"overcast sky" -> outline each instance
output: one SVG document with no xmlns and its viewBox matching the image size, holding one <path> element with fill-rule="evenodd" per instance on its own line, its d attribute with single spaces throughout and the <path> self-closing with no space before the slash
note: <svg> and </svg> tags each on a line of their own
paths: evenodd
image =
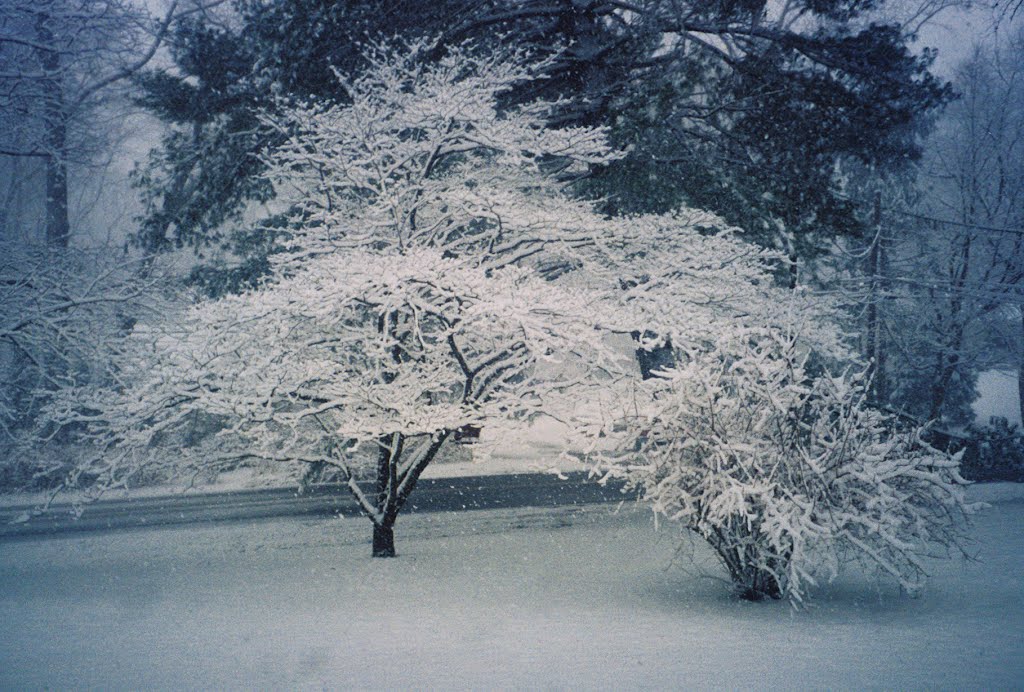
<svg viewBox="0 0 1024 692">
<path fill-rule="evenodd" d="M 957 9 L 946 10 L 922 29 L 917 44 L 918 48 L 929 47 L 938 48 L 939 54 L 934 67 L 934 71 L 947 79 L 951 79 L 957 65 L 969 57 L 975 45 L 996 42 L 999 36 L 1008 34 L 1024 27 L 1024 9 L 1012 21 L 1005 16 L 998 22 L 999 15 L 989 8 L 978 7 L 971 10 Z"/>
</svg>

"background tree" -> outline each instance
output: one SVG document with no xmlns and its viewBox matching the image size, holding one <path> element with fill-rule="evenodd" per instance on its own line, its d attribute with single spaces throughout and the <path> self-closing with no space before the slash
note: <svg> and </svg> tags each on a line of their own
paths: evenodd
<svg viewBox="0 0 1024 692">
<path fill-rule="evenodd" d="M 259 111 L 274 108 L 279 99 L 345 104 L 348 98 L 333 72 L 354 73 L 361 69 L 363 51 L 370 41 L 399 35 L 411 39 L 448 21 L 452 3 L 426 3 L 415 0 L 340 3 L 317 0 L 290 0 L 276 4 L 244 0 L 221 12 L 223 22 L 202 17 L 176 25 L 171 46 L 174 67 L 151 71 L 139 79 L 144 92 L 141 102 L 171 127 L 162 144 L 135 178 L 147 204 L 138 237 L 141 246 L 153 252 L 186 245 L 206 249 L 225 243 L 251 261 L 223 272 L 200 272 L 196 278 L 213 292 L 246 284 L 267 271 L 265 234 L 253 237 L 250 225 L 241 222 L 248 204 L 268 201 L 273 193 L 263 176 L 262 154 L 277 142 L 273 133 L 260 127 L 256 117 Z"/>
<path fill-rule="evenodd" d="M 925 214 L 948 222 L 929 222 L 940 239 L 940 253 L 947 255 L 946 266 L 937 276 L 950 287 L 944 300 L 937 301 L 933 321 L 936 333 L 945 333 L 937 342 L 936 364 L 932 376 L 931 416 L 941 413 L 944 393 L 951 378 L 998 364 L 984 359 L 983 351 L 991 350 L 993 339 L 984 337 L 986 325 L 998 325 L 1014 312 L 1020 315 L 1024 296 L 1024 56 L 1024 31 L 1019 31 L 1003 44 L 989 49 L 977 48 L 973 57 L 958 69 L 957 80 L 963 97 L 952 105 L 934 141 L 925 170 L 935 189 L 926 197 Z M 1024 322 L 1018 320 L 1019 335 L 1024 337 Z M 1018 367 L 1020 383 L 1024 385 L 1024 368 Z M 933 296 L 939 287 L 929 287 Z M 1010 354 L 1002 353 L 1003 364 Z"/>
<path fill-rule="evenodd" d="M 650 204 L 673 205 L 681 200 L 719 212 L 769 243 L 814 245 L 810 231 L 843 232 L 857 226 L 848 203 L 832 194 L 832 173 L 836 162 L 847 156 L 887 166 L 918 154 L 915 126 L 921 116 L 950 96 L 947 90 L 927 72 L 929 56 L 915 58 L 906 47 L 910 37 L 900 25 L 871 24 L 879 15 L 873 6 L 848 2 L 790 3 L 776 7 L 763 3 L 689 3 L 669 2 L 611 3 L 570 1 L 551 3 L 527 1 L 495 4 L 468 17 L 448 33 L 456 35 L 483 26 L 503 27 L 543 52 L 561 44 L 568 48 L 545 88 L 572 99 L 564 117 L 609 123 L 634 151 L 619 169 L 608 167 L 609 185 L 597 187 L 620 209 L 651 210 Z"/>
<path fill-rule="evenodd" d="M 325 3 L 312 0 L 292 0 L 280 3 L 242 3 L 235 28 L 181 27 L 175 68 L 148 77 L 146 102 L 176 127 L 139 181 L 151 196 L 140 239 L 148 247 L 216 242 L 239 232 L 243 241 L 251 239 L 241 215 L 249 204 L 266 201 L 271 191 L 259 182 L 259 155 L 274 139 L 253 127 L 253 111 L 267 105 L 267 93 L 288 99 L 318 98 L 343 103 L 347 97 L 329 78 L 332 65 L 347 72 L 359 68 L 358 46 L 367 39 L 395 33 L 442 36 L 424 57 L 437 60 L 452 45 L 472 37 L 483 47 L 500 37 L 532 51 L 537 59 L 559 55 L 547 63 L 546 79 L 518 87 L 504 96 L 506 103 L 525 103 L 538 96 L 565 98 L 555 119 L 559 124 L 610 125 L 613 144 L 630 153 L 605 167 L 584 186 L 587 194 L 603 199 L 607 211 L 662 212 L 684 203 L 711 210 L 791 255 L 815 252 L 824 236 L 858 227 L 851 203 L 834 194 L 832 178 L 837 161 L 849 157 L 892 166 L 917 156 L 920 117 L 947 100 L 951 92 L 927 72 L 930 55 L 916 57 L 906 48 L 911 36 L 899 26 L 871 24 L 870 4 L 851 2 L 796 2 L 777 7 L 762 3 L 601 2 L 586 0 L 417 3 Z M 266 262 L 241 263 L 228 285 L 238 284 L 238 275 L 266 270 Z M 246 253 L 254 248 L 244 242 L 233 249 Z"/>
<path fill-rule="evenodd" d="M 88 0 L 80 3 L 63 0 L 22 1 L 6 0 L 0 9 L 0 157 L 42 161 L 44 172 L 45 239 L 49 244 L 66 248 L 70 235 L 68 180 L 69 165 L 94 163 L 98 154 L 110 145 L 104 138 L 110 131 L 103 113 L 117 97 L 117 88 L 152 60 L 177 12 L 178 0 L 172 0 L 165 16 L 157 22 L 133 5 L 117 0 Z"/>
<path fill-rule="evenodd" d="M 164 308 L 155 271 L 143 281 L 134 270 L 132 262 L 101 252 L 80 251 L 72 256 L 40 244 L 29 244 L 20 239 L 0 241 L 0 487 L 59 489 L 72 466 L 75 450 L 67 446 L 73 438 L 72 431 L 48 427 L 38 418 L 41 410 L 53 402 L 54 393 L 110 386 L 115 373 L 110 366 L 124 354 L 125 340 L 134 320 L 159 314 Z"/>
<path fill-rule="evenodd" d="M 863 269 L 852 277 L 856 299 L 867 306 L 864 318 L 872 345 L 867 351 L 874 361 L 874 397 L 922 420 L 940 420 L 960 424 L 970 423 L 977 375 L 987 369 L 1002 367 L 1017 368 L 1021 287 L 1024 271 L 1024 68 L 1019 57 L 1024 44 L 1019 34 L 996 49 L 980 49 L 956 71 L 956 84 L 962 95 L 939 120 L 916 176 L 870 181 L 859 197 L 873 199 L 864 220 L 873 228 L 867 243 L 851 252 L 862 260 Z"/>
</svg>

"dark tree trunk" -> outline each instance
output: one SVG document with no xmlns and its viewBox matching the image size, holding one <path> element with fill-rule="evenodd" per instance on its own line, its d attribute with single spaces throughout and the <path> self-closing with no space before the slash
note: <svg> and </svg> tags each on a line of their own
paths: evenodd
<svg viewBox="0 0 1024 692">
<path fill-rule="evenodd" d="M 46 242 L 50 247 L 68 248 L 70 229 L 68 210 L 68 197 L 67 166 L 63 154 L 64 124 L 50 124 L 51 128 L 60 130 L 60 132 L 51 132 L 51 146 L 57 147 L 59 140 L 60 153 L 52 154 L 47 158 L 46 167 Z"/>
<path fill-rule="evenodd" d="M 374 524 L 373 531 L 373 540 L 372 557 L 395 557 L 396 555 L 394 540 L 394 532 L 393 525 L 382 525 Z"/>
<path fill-rule="evenodd" d="M 964 341 L 965 321 L 963 315 L 964 293 L 970 265 L 972 238 L 969 234 L 964 237 L 959 254 L 959 265 L 952 267 L 951 274 L 954 291 L 950 305 L 948 323 L 952 326 L 950 337 L 938 359 L 939 366 L 936 371 L 932 391 L 931 403 L 928 420 L 939 420 L 944 406 L 952 379 L 960 365 L 960 356 Z"/>
<path fill-rule="evenodd" d="M 46 243 L 52 247 L 67 248 L 69 240 L 70 230 L 68 211 L 67 150 L 67 118 L 62 75 L 61 55 L 56 48 L 38 47 L 36 51 L 42 68 L 47 75 L 44 85 L 46 93 L 44 107 L 44 117 L 46 156 L 45 204 L 46 216 Z M 56 46 L 54 35 L 49 26 L 50 16 L 44 11 L 37 16 L 37 37 L 42 46 Z"/>
<path fill-rule="evenodd" d="M 928 420 L 937 421 L 941 419 L 949 388 L 953 381 L 953 377 L 960 365 L 960 351 L 963 341 L 963 330 L 959 326 L 954 332 L 953 339 L 948 352 L 944 352 L 939 355 L 937 363 L 936 376 L 933 382 Z"/>
<path fill-rule="evenodd" d="M 885 345 L 883 341 L 881 306 L 886 260 L 882 229 L 881 206 L 881 193 L 876 191 L 874 203 L 874 220 L 875 236 L 870 249 L 868 270 L 871 277 L 867 310 L 867 333 L 871 397 L 877 404 L 885 404 L 887 397 L 885 378 Z"/>
<path fill-rule="evenodd" d="M 136 233 L 143 249 L 150 253 L 168 250 L 179 244 L 187 242 L 185 227 L 190 223 L 184 220 L 188 213 L 189 200 L 188 196 L 187 183 L 198 165 L 199 155 L 194 152 L 199 148 L 202 135 L 202 125 L 194 122 L 191 133 L 191 145 L 194 155 L 187 157 L 185 162 L 180 163 L 181 168 L 174 168 L 171 174 L 171 182 L 164 187 L 159 211 L 147 214 Z"/>
<path fill-rule="evenodd" d="M 1021 311 L 1021 330 L 1020 351 L 1018 357 L 1018 394 L 1022 427 L 1024 429 L 1024 302 L 1018 307 Z"/>
<path fill-rule="evenodd" d="M 768 599 L 781 599 L 785 592 L 775 575 L 783 573 L 789 556 L 770 559 L 767 569 L 758 567 L 756 554 L 757 550 L 756 545 L 765 539 L 757 532 L 749 533 L 745 536 L 751 543 L 735 540 L 736 532 L 734 527 L 723 533 L 717 530 L 707 538 L 710 545 L 717 552 L 728 572 L 739 599 L 758 602 Z M 727 534 L 735 538 L 726 538 Z"/>
<path fill-rule="evenodd" d="M 401 436 L 396 440 L 393 434 L 384 436 L 380 439 L 381 451 L 378 460 L 376 491 L 373 501 L 375 505 L 375 512 L 367 512 L 373 522 L 373 557 L 394 557 L 396 554 L 394 542 L 394 526 L 406 501 L 415 488 L 419 476 L 451 434 L 451 431 L 446 430 L 437 434 L 433 441 L 414 467 L 407 469 L 404 475 L 399 475 L 400 461 L 405 449 L 405 442 Z"/>
<path fill-rule="evenodd" d="M 768 599 L 775 600 L 781 599 L 783 594 L 777 579 L 771 573 L 761 570 L 755 570 L 748 583 L 739 586 L 739 597 L 743 600 L 758 602 Z"/>
<path fill-rule="evenodd" d="M 372 557 L 394 557 L 396 553 L 394 543 L 394 519 L 397 515 L 395 504 L 398 480 L 397 475 L 397 460 L 391 452 L 395 434 L 383 436 L 379 441 L 379 448 L 375 494 L 375 506 L 383 519 L 374 520 Z"/>
</svg>

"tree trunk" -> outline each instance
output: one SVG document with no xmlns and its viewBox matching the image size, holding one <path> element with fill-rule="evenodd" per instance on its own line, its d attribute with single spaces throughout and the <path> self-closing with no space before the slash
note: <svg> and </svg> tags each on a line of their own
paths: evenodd
<svg viewBox="0 0 1024 692">
<path fill-rule="evenodd" d="M 739 588 L 739 599 L 755 602 L 760 602 L 767 599 L 778 600 L 782 598 L 783 592 L 777 580 L 771 573 L 761 570 L 757 570 L 748 584 L 742 584 Z"/>
<path fill-rule="evenodd" d="M 60 131 L 51 133 L 51 146 L 60 146 L 59 153 L 48 156 L 46 163 L 46 242 L 50 247 L 67 248 L 69 243 L 70 229 L 68 210 L 68 196 L 67 167 L 63 152 L 64 142 L 64 123 L 54 123 L 49 126 Z"/>
<path fill-rule="evenodd" d="M 757 602 L 767 599 L 779 600 L 784 594 L 783 589 L 778 580 L 771 571 L 757 567 L 756 561 L 757 545 L 765 540 L 759 533 L 738 530 L 734 527 L 725 529 L 724 533 L 718 529 L 710 536 L 706 537 L 707 541 L 720 557 L 729 574 L 739 599 Z M 777 572 L 783 571 L 784 566 L 782 557 L 771 561 L 768 565 Z"/>
<path fill-rule="evenodd" d="M 400 480 L 398 476 L 398 463 L 403 453 L 404 439 L 400 433 L 393 433 L 379 438 L 379 449 L 375 499 L 380 518 L 374 520 L 372 557 L 395 557 L 395 553 L 393 527 L 400 508 L 398 501 L 397 489 Z"/>
<path fill-rule="evenodd" d="M 885 346 L 883 339 L 881 304 L 883 292 L 883 278 L 886 269 L 885 252 L 882 228 L 881 205 L 881 192 L 875 192 L 873 221 L 876 234 L 870 247 L 868 271 L 870 275 L 869 294 L 867 310 L 867 334 L 870 381 L 870 394 L 873 401 L 878 404 L 886 404 L 887 394 L 885 378 Z"/>
<path fill-rule="evenodd" d="M 937 374 L 933 381 L 928 417 L 928 421 L 940 421 L 950 385 L 959 363 L 959 353 L 953 352 L 948 354 L 944 353 L 940 354 Z"/>
<path fill-rule="evenodd" d="M 937 421 L 941 418 L 942 412 L 953 376 L 960 366 L 960 362 L 966 324 L 970 317 L 964 315 L 965 289 L 970 267 L 972 242 L 972 236 L 968 234 L 963 237 L 958 258 L 951 258 L 951 280 L 953 291 L 949 308 L 949 324 L 952 332 L 939 356 L 936 377 L 933 383 L 931 402 L 928 419 Z M 959 260 L 959 266 L 953 263 Z"/>
<path fill-rule="evenodd" d="M 1020 351 L 1018 357 L 1018 394 L 1022 427 L 1024 430 L 1024 302 L 1019 307 L 1021 314 L 1021 330 Z"/>
<path fill-rule="evenodd" d="M 47 76 L 44 85 L 45 91 L 44 116 L 46 156 L 45 204 L 46 216 L 46 243 L 52 247 L 67 248 L 69 240 L 70 230 L 68 211 L 67 150 L 67 134 L 66 109 L 61 59 L 53 33 L 49 26 L 50 17 L 46 11 L 41 11 L 37 17 L 37 39 L 44 46 L 36 49 L 40 64 Z"/>
<path fill-rule="evenodd" d="M 373 529 L 373 540 L 372 557 L 395 557 L 394 532 L 393 525 L 384 525 L 374 524 Z"/>
</svg>

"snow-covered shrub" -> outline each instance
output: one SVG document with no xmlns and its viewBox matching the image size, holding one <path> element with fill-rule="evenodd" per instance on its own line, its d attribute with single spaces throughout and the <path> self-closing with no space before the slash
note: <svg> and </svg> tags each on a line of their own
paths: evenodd
<svg viewBox="0 0 1024 692">
<path fill-rule="evenodd" d="M 737 331 L 712 345 L 680 354 L 678 365 L 643 383 L 646 401 L 616 434 L 626 443 L 636 445 L 638 455 L 609 455 L 603 462 L 611 474 L 625 477 L 660 516 L 682 523 L 705 539 L 717 553 L 742 597 L 753 600 L 786 596 L 799 603 L 820 577 L 833 578 L 845 558 L 859 558 L 888 574 L 909 592 L 919 589 L 927 573 L 921 558 L 959 544 L 962 521 L 972 508 L 964 503 L 957 460 L 926 446 L 916 430 L 901 429 L 894 419 L 865 405 L 864 378 L 856 373 L 832 374 L 822 367 L 810 367 L 808 353 L 793 331 L 777 328 Z"/>
</svg>

